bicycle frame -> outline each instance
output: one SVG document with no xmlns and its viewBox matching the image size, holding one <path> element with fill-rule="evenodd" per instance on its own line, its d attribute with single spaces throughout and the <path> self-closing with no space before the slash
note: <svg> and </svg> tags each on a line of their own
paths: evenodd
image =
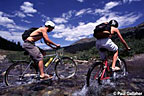
<svg viewBox="0 0 144 96">
<path fill-rule="evenodd" d="M 24 60 L 20 60 L 10 66 L 6 71 L 5 78 L 5 82 L 7 86 L 12 85 L 10 86 L 14 85 L 18 85 L 25 84 L 31 82 L 37 82 L 38 79 L 38 82 L 41 78 L 40 77 L 40 73 L 38 69 L 39 69 L 38 66 L 35 65 L 35 62 L 32 61 L 34 60 L 30 58 L 29 61 Z M 69 57 L 66 57 L 62 56 L 63 51 L 59 50 L 55 50 L 55 53 L 54 54 L 46 55 L 45 54 L 44 59 L 48 61 L 49 62 L 45 63 L 44 72 L 46 73 L 53 74 L 54 79 L 56 76 L 59 79 L 66 79 L 70 78 L 75 75 L 77 67 L 76 66 L 76 62 L 75 64 L 74 60 Z M 51 57 L 53 57 L 49 59 L 45 57 Z M 54 65 L 52 66 L 51 66 L 52 64 Z M 50 69 L 48 68 L 51 67 Z M 53 70 L 54 67 L 54 72 Z M 52 63 L 56 63 L 54 64 Z"/>
<path fill-rule="evenodd" d="M 111 77 L 104 77 L 104 75 L 107 69 L 109 71 L 110 70 L 108 64 L 108 60 L 107 59 L 103 62 L 105 62 L 104 65 L 105 63 L 104 68 L 102 72 L 102 74 L 100 80 L 110 79 L 109 78 Z"/>
<path fill-rule="evenodd" d="M 110 63 L 112 59 L 113 58 L 109 58 L 112 56 L 106 54 L 105 56 L 105 58 L 102 62 L 102 60 L 100 61 L 94 62 L 90 67 L 87 73 L 86 82 L 87 86 L 91 86 L 92 83 L 93 85 L 92 81 L 93 83 L 96 79 L 98 82 L 98 84 L 100 84 L 104 83 L 104 81 L 109 79 L 110 80 L 115 80 L 120 77 L 120 78 L 126 76 L 128 74 L 127 69 L 126 63 L 124 59 L 123 59 L 118 56 L 116 63 L 116 66 L 120 67 L 120 70 L 116 71 L 113 71 L 109 68 L 111 67 L 111 63 Z M 103 48 L 103 52 L 104 52 L 106 53 L 107 49 L 106 52 Z"/>
<path fill-rule="evenodd" d="M 26 73 L 27 69 L 31 67 L 29 66 L 34 62 L 31 60 L 28 65 L 24 72 L 23 72 L 22 76 Z"/>
<path fill-rule="evenodd" d="M 50 68 L 50 64 L 51 65 L 58 59 L 60 59 L 60 57 L 57 51 L 58 50 L 55 50 L 55 54 L 45 55 L 44 58 L 49 57 L 55 56 L 48 66 L 44 71 L 45 72 Z M 22 76 L 26 73 L 27 69 L 31 67 L 30 66 L 33 62 L 33 60 L 31 59 L 27 67 L 23 73 Z"/>
<path fill-rule="evenodd" d="M 100 80 L 110 79 L 110 76 L 104 77 L 104 76 L 106 72 L 106 71 L 110 71 L 110 66 L 108 64 L 108 60 L 107 58 L 104 62 L 104 66 L 101 74 L 100 73 L 101 77 L 100 75 Z M 117 59 L 120 63 L 121 65 L 121 59 L 120 61 L 119 56 Z"/>
<path fill-rule="evenodd" d="M 51 65 L 58 59 L 60 59 L 59 54 L 58 56 L 57 51 L 55 54 L 45 55 L 44 58 L 49 57 L 55 56 L 48 66 L 44 71 L 45 72 L 50 68 L 50 64 Z"/>
</svg>

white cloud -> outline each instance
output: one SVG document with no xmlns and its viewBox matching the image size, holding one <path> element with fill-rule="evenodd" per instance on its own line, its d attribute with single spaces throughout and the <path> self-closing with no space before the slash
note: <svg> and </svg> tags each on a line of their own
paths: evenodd
<svg viewBox="0 0 144 96">
<path fill-rule="evenodd" d="M 58 38 L 63 38 L 68 41 L 73 41 L 88 37 L 93 34 L 93 30 L 97 24 L 108 21 L 112 19 L 117 19 L 120 25 L 120 26 L 124 26 L 132 24 L 143 15 L 141 14 L 130 13 L 126 14 L 121 14 L 117 12 L 113 12 L 111 9 L 121 4 L 120 2 L 110 2 L 106 4 L 105 5 L 102 9 L 97 9 L 93 10 L 90 8 L 85 9 L 81 9 L 80 11 L 71 10 L 66 13 L 63 13 L 61 17 L 53 18 L 53 21 L 59 24 L 58 26 L 57 24 L 55 30 L 54 28 L 54 33 L 53 37 Z M 1 32 L 1 36 L 8 38 L 12 40 L 22 40 L 21 37 L 21 33 L 15 32 L 17 30 L 23 30 L 28 29 L 21 26 L 16 25 L 13 19 L 11 19 L 7 16 L 6 15 L 5 17 L 3 12 L 0 12 L 0 25 L 9 29 L 9 30 L 13 32 L 11 33 L 4 31 L 0 31 Z M 99 19 L 94 22 L 84 23 L 86 22 L 80 22 L 79 21 L 78 26 L 74 26 L 70 25 L 67 24 L 70 19 L 74 19 L 73 16 L 80 16 L 84 14 L 95 14 L 95 17 L 97 14 L 101 16 Z M 17 12 L 17 16 L 23 18 L 25 14 L 28 16 L 34 16 L 30 13 L 34 13 L 38 11 L 37 10 L 33 8 L 33 4 L 29 2 L 24 2 L 24 3 L 21 7 L 21 11 L 22 9 L 24 13 L 20 12 Z M 43 21 L 50 20 L 50 18 L 46 16 L 39 13 L 37 14 L 40 14 L 43 19 Z M 23 20 L 21 21 L 25 22 L 30 23 L 29 21 Z M 29 6 L 29 10 L 28 8 Z"/>
<path fill-rule="evenodd" d="M 0 36 L 6 39 L 11 41 L 11 40 L 23 42 L 21 34 L 22 36 L 22 33 L 18 32 L 11 32 L 11 33 L 7 31 L 0 31 L 1 35 Z"/>
<path fill-rule="evenodd" d="M 136 1 L 134 2 L 140 1 L 142 0 L 122 0 L 124 4 L 125 3 L 130 3 Z"/>
<path fill-rule="evenodd" d="M 111 11 L 109 10 L 111 9 L 121 4 L 119 3 L 121 2 L 110 2 L 106 3 L 104 8 L 102 9 L 95 9 L 95 13 L 104 14 L 107 12 Z"/>
<path fill-rule="evenodd" d="M 31 21 L 26 20 L 22 19 L 21 21 L 27 23 L 31 23 Z"/>
<path fill-rule="evenodd" d="M 4 16 L 4 13 L 0 11 L 0 25 L 8 29 L 9 30 L 13 29 L 14 31 L 14 29 L 17 30 L 25 30 L 26 28 L 25 27 L 16 25 L 13 19 L 7 18 L 9 17 Z"/>
<path fill-rule="evenodd" d="M 27 16 L 31 17 L 35 17 L 31 14 L 27 14 Z"/>
<path fill-rule="evenodd" d="M 52 20 L 56 23 L 64 23 L 69 22 L 64 18 L 62 18 L 58 17 L 60 18 L 55 18 Z"/>
<path fill-rule="evenodd" d="M 120 2 L 110 2 L 106 4 L 105 4 L 104 8 L 100 9 L 96 9 L 95 12 L 95 14 L 98 13 L 101 17 L 97 20 L 94 22 L 85 23 L 83 22 L 79 22 L 78 26 L 74 27 L 75 26 L 67 26 L 67 27 L 64 25 L 57 25 L 54 31 L 55 32 L 53 36 L 53 37 L 58 38 L 63 38 L 68 41 L 73 41 L 88 37 L 93 34 L 93 30 L 95 27 L 97 25 L 103 22 L 107 22 L 112 19 L 116 19 L 119 23 L 120 27 L 129 25 L 134 23 L 138 19 L 143 15 L 141 14 L 131 13 L 125 14 L 121 14 L 118 12 L 111 11 L 111 9 L 121 4 Z M 88 12 L 87 11 L 87 10 L 91 12 L 89 13 L 93 13 L 94 11 L 89 9 L 90 10 L 86 9 L 83 9 L 78 12 L 75 12 L 77 16 L 81 15 Z"/>
<path fill-rule="evenodd" d="M 111 11 L 110 9 L 111 9 L 121 4 L 119 3 L 121 2 L 110 2 L 106 4 L 105 5 L 104 9 L 97 9 L 96 8 L 95 13 L 99 13 L 101 16 L 101 18 L 96 21 L 100 23 L 108 21 L 112 19 L 116 19 L 119 23 L 120 27 L 132 24 L 138 19 L 142 16 L 142 14 L 138 14 L 132 13 L 120 15 L 120 13 Z"/>
<path fill-rule="evenodd" d="M 57 26 L 55 30 L 53 31 L 57 32 L 53 35 L 53 37 L 58 38 L 65 38 L 65 40 L 70 41 L 78 40 L 84 38 L 85 38 L 91 34 L 92 34 L 93 31 L 92 30 L 94 29 L 95 25 L 94 23 L 89 23 L 85 24 L 81 22 L 79 25 L 80 26 L 74 27 L 70 28 L 72 27 L 66 27 L 63 25 Z"/>
<path fill-rule="evenodd" d="M 76 0 L 79 2 L 84 2 L 84 0 Z"/>
<path fill-rule="evenodd" d="M 115 19 L 118 20 L 121 27 L 124 26 L 125 26 L 135 23 L 133 22 L 137 22 L 135 21 L 140 18 L 142 15 L 143 14 L 138 14 L 130 13 L 128 14 L 127 14 L 123 16 L 118 16 L 116 17 L 115 15 Z"/>
<path fill-rule="evenodd" d="M 39 11 L 38 13 L 42 18 L 42 22 L 47 22 L 45 21 L 50 20 L 50 17 L 45 16 L 47 15 L 41 14 Z"/>
<path fill-rule="evenodd" d="M 1 31 L 0 29 L 0 36 L 8 40 L 11 40 L 18 41 L 22 42 L 21 34 L 23 33 L 19 33 L 22 32 L 28 28 L 22 27 L 24 26 L 19 26 L 15 24 L 14 20 L 13 20 L 8 17 L 4 16 L 5 13 L 4 13 L 0 11 L 0 26 L 4 27 L 9 31 Z M 19 32 L 15 32 L 18 31 L 19 31 Z"/>
<path fill-rule="evenodd" d="M 0 11 L 0 25 L 7 28 L 14 28 L 15 23 L 14 20 L 11 19 L 5 16 L 3 16 L 4 13 Z"/>
<path fill-rule="evenodd" d="M 13 20 L 8 18 L 9 17 L 4 17 L 3 15 L 4 13 L 0 11 L 0 25 L 4 25 L 10 23 L 14 24 L 14 21 Z"/>
<path fill-rule="evenodd" d="M 3 15 L 7 17 L 14 17 L 19 16 L 17 17 L 23 18 L 27 16 L 33 17 L 32 13 L 36 13 L 37 11 L 37 10 L 33 8 L 33 4 L 29 2 L 24 2 L 23 5 L 20 6 L 20 10 L 22 11 L 16 11 L 12 12 L 15 14 L 12 15 L 4 13 Z"/>
<path fill-rule="evenodd" d="M 54 31 L 55 31 L 55 34 L 52 36 L 55 38 L 65 38 L 65 40 L 69 41 L 73 41 L 88 37 L 89 36 L 93 34 L 93 30 L 95 27 L 97 25 L 103 22 L 106 22 L 112 19 L 116 19 L 119 23 L 120 27 L 125 26 L 132 24 L 138 19 L 140 18 L 142 14 L 134 15 L 136 14 L 132 13 L 124 15 L 121 16 L 114 13 L 109 13 L 109 16 L 108 14 L 103 16 L 100 18 L 95 22 L 91 22 L 86 24 L 82 22 L 79 23 L 79 26 L 75 27 L 71 27 L 73 28 L 69 27 L 71 26 L 67 27 L 64 25 L 58 25 Z"/>
<path fill-rule="evenodd" d="M 62 16 L 63 18 L 68 19 L 72 17 L 72 16 L 75 12 L 75 10 L 71 10 L 66 13 L 63 13 Z"/>
<path fill-rule="evenodd" d="M 135 22 L 136 22 L 136 20 L 140 18 L 142 15 L 142 14 L 129 13 L 129 14 L 122 15 L 118 15 L 114 12 L 110 12 L 112 13 L 106 14 L 100 18 L 100 19 L 96 21 L 98 23 L 99 21 L 99 23 L 111 21 L 109 20 L 114 19 L 118 21 L 119 23 L 119 28 L 125 26 L 132 24 Z"/>
<path fill-rule="evenodd" d="M 92 10 L 89 8 L 85 9 L 82 9 L 74 14 L 76 15 L 74 16 L 80 16 L 80 15 L 92 13 Z"/>
<path fill-rule="evenodd" d="M 17 17 L 23 18 L 27 16 L 23 13 L 19 11 L 18 10 L 15 14 L 15 16 L 19 16 Z"/>
<path fill-rule="evenodd" d="M 85 13 L 86 11 L 86 9 L 84 9 L 80 10 L 79 12 L 77 12 L 75 16 L 78 16 Z"/>
<path fill-rule="evenodd" d="M 22 6 L 20 6 L 21 10 L 25 13 L 36 13 L 37 11 L 37 10 L 33 8 L 33 4 L 29 2 L 24 2 Z"/>
<path fill-rule="evenodd" d="M 83 22 L 79 22 L 80 27 L 81 26 L 86 24 Z"/>
<path fill-rule="evenodd" d="M 119 2 L 110 2 L 106 4 L 104 9 L 107 10 L 108 10 L 120 4 Z"/>
</svg>

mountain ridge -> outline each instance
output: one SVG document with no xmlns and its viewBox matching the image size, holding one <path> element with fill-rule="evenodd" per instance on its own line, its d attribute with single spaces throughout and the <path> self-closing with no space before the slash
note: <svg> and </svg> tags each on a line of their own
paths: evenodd
<svg viewBox="0 0 144 96">
<path fill-rule="evenodd" d="M 68 46 L 64 47 L 66 51 L 72 53 L 77 53 L 75 52 L 80 51 L 87 50 L 95 46 L 96 38 L 92 37 L 93 38 L 84 38 L 79 40 Z M 123 37 L 126 38 L 132 38 L 139 39 L 144 38 L 144 22 L 141 23 L 136 26 L 132 27 L 131 27 L 120 29 L 120 31 Z M 114 35 L 112 39 L 116 39 L 117 41 L 117 37 L 115 36 Z"/>
</svg>

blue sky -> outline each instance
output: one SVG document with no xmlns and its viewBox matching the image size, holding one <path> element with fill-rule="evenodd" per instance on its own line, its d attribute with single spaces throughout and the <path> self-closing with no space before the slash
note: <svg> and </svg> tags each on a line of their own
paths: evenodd
<svg viewBox="0 0 144 96">
<path fill-rule="evenodd" d="M 19 41 L 22 43 L 21 35 L 24 31 L 25 30 L 30 28 L 31 27 L 39 27 L 44 25 L 45 21 L 50 20 L 52 20 L 56 25 L 55 29 L 50 33 L 48 33 L 49 38 L 56 43 L 60 44 L 63 46 L 69 45 L 80 39 L 90 37 L 92 37 L 93 31 L 93 30 L 97 24 L 108 21 L 112 19 L 116 19 L 119 23 L 120 24 L 119 28 L 131 27 L 141 23 L 144 22 L 144 0 L 1 0 L 0 5 L 0 36 L 9 40 L 12 40 L 16 42 Z M 46 47 L 44 43 L 37 42 L 36 44 L 42 47 Z"/>
</svg>

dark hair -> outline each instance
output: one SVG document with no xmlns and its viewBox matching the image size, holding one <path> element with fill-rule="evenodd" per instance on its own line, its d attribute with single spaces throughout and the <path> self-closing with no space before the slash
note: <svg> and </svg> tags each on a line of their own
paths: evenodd
<svg viewBox="0 0 144 96">
<path fill-rule="evenodd" d="M 114 20 L 109 21 L 109 24 L 112 26 L 117 28 L 118 26 L 118 22 L 117 21 L 113 19 Z"/>
</svg>

